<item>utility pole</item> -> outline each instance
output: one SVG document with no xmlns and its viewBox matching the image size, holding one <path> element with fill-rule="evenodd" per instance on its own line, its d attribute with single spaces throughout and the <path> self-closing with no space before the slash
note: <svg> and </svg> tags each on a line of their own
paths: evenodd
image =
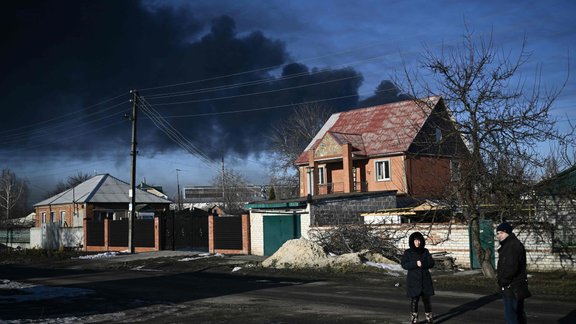
<svg viewBox="0 0 576 324">
<path fill-rule="evenodd" d="M 134 224 L 135 220 L 136 194 L 136 167 L 137 145 L 137 124 L 138 102 L 138 94 L 137 90 L 131 90 L 132 98 L 132 114 L 131 118 L 132 130 L 131 153 L 132 158 L 131 163 L 131 187 L 129 192 L 129 196 L 131 199 L 129 206 L 129 222 L 128 243 L 128 247 L 129 253 L 133 254 L 135 252 L 134 245 Z"/>
<path fill-rule="evenodd" d="M 221 172 L 222 180 L 221 178 L 222 188 L 223 207 L 224 211 L 226 208 L 226 204 L 225 187 L 226 183 L 225 178 L 225 174 L 224 157 L 224 153 L 222 150 L 221 165 Z"/>
<path fill-rule="evenodd" d="M 182 209 L 181 200 L 181 196 L 179 182 L 179 171 L 183 171 L 182 170 L 177 168 L 176 170 L 177 176 L 177 189 L 178 211 L 181 211 Z"/>
</svg>

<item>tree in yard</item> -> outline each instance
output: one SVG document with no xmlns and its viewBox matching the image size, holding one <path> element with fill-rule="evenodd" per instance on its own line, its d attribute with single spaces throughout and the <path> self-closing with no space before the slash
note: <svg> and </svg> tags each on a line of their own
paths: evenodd
<svg viewBox="0 0 576 324">
<path fill-rule="evenodd" d="M 318 132 L 326 121 L 334 111 L 327 106 L 318 104 L 301 104 L 294 106 L 294 112 L 289 118 L 273 126 L 269 138 L 273 155 L 271 166 L 271 186 L 275 188 L 275 193 L 277 198 L 282 199 L 288 198 L 297 194 L 299 185 L 297 168 L 294 166 L 294 162 Z"/>
<path fill-rule="evenodd" d="M 494 278 L 495 272 L 491 262 L 491 252 L 480 245 L 480 219 L 492 217 L 494 221 L 512 220 L 518 217 L 523 203 L 523 194 L 527 192 L 544 160 L 537 150 L 538 143 L 563 139 L 555 127 L 555 121 L 550 115 L 550 110 L 561 89 L 547 89 L 542 86 L 538 76 L 534 78 L 532 87 L 518 72 L 527 62 L 529 56 L 524 41 L 518 54 L 514 56 L 493 44 L 491 37 L 474 39 L 472 33 L 467 31 L 463 38 L 462 44 L 436 52 L 430 49 L 425 50 L 420 63 L 428 73 L 425 81 L 417 74 L 412 74 L 405 68 L 406 83 L 415 99 L 434 94 L 442 96 L 451 112 L 450 117 L 468 146 L 469 152 L 460 162 L 460 179 L 453 188 L 452 197 L 460 206 L 464 218 L 471 228 L 473 248 L 485 276 Z M 491 213 L 486 207 L 491 205 Z"/>
<path fill-rule="evenodd" d="M 9 169 L 3 169 L 0 178 L 0 205 L 2 216 L 2 221 L 6 221 L 17 216 L 24 216 L 22 215 L 16 215 L 17 211 L 21 212 L 25 211 L 26 207 L 28 191 L 26 181 L 20 179 Z"/>
</svg>

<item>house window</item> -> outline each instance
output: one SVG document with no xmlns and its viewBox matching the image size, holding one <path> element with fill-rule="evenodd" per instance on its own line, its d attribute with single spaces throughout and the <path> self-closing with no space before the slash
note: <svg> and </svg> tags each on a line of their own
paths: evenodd
<svg viewBox="0 0 576 324">
<path fill-rule="evenodd" d="M 437 143 L 441 142 L 442 138 L 442 133 L 441 129 L 437 127 L 435 130 L 435 138 Z"/>
<path fill-rule="evenodd" d="M 375 163 L 376 175 L 376 179 L 377 181 L 381 181 L 390 180 L 391 178 L 390 165 L 390 161 L 388 160 L 384 160 L 380 161 L 376 161 Z"/>
<path fill-rule="evenodd" d="M 60 211 L 60 218 L 59 222 L 61 226 L 64 225 L 65 221 L 66 213 L 65 211 Z"/>
<path fill-rule="evenodd" d="M 42 223 L 46 223 L 46 212 L 42 212 L 41 216 L 42 215 L 41 221 Z"/>
<path fill-rule="evenodd" d="M 451 180 L 452 181 L 459 181 L 460 179 L 460 162 L 455 160 L 451 160 L 450 162 Z"/>
<path fill-rule="evenodd" d="M 50 217 L 49 222 L 52 223 L 54 222 L 55 214 L 54 212 L 50 212 Z"/>
<path fill-rule="evenodd" d="M 325 167 L 321 166 L 323 167 L 318 167 L 318 184 L 322 185 L 325 184 Z"/>
</svg>

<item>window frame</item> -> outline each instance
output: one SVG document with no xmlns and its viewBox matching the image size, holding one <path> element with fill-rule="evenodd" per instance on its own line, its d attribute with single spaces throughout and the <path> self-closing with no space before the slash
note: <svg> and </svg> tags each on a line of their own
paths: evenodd
<svg viewBox="0 0 576 324">
<path fill-rule="evenodd" d="M 66 211 L 60 211 L 60 216 L 59 223 L 61 226 L 64 225 L 66 215 Z"/>
<path fill-rule="evenodd" d="M 318 166 L 318 184 L 321 185 L 325 185 L 326 183 L 326 169 L 324 165 L 320 166 Z"/>
<path fill-rule="evenodd" d="M 378 182 L 386 181 L 390 181 L 392 180 L 391 175 L 391 163 L 390 159 L 383 159 L 379 160 L 374 161 L 375 179 Z M 380 178 L 379 172 L 381 168 L 382 177 Z M 383 165 L 380 168 L 379 165 Z"/>
<path fill-rule="evenodd" d="M 460 161 L 458 160 L 451 159 L 450 162 L 450 179 L 453 183 L 454 182 L 460 181 L 461 178 L 460 173 Z"/>
</svg>

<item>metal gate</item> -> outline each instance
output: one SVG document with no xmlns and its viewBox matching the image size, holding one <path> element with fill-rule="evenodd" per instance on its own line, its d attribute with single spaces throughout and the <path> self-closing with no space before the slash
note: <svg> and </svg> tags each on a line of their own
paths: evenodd
<svg viewBox="0 0 576 324">
<path fill-rule="evenodd" d="M 194 211 L 185 210 L 180 212 L 170 211 L 164 214 L 162 218 L 162 240 L 161 244 L 163 250 L 189 250 L 208 251 L 208 213 L 203 211 L 194 210 Z"/>
<path fill-rule="evenodd" d="M 264 237 L 264 254 L 268 256 L 274 254 L 287 240 L 298 238 L 301 236 L 300 225 L 300 216 L 295 214 L 293 215 L 268 215 L 263 217 Z"/>
<path fill-rule="evenodd" d="M 494 267 L 495 263 L 495 258 L 494 235 L 494 229 L 493 222 L 490 220 L 483 219 L 485 220 L 479 220 L 480 236 L 480 241 L 482 249 L 489 249 L 491 252 L 491 262 Z M 469 239 L 470 259 L 471 269 L 477 269 L 481 268 L 481 265 L 476 254 L 475 254 L 472 242 L 472 238 L 471 227 L 469 227 Z"/>
</svg>

